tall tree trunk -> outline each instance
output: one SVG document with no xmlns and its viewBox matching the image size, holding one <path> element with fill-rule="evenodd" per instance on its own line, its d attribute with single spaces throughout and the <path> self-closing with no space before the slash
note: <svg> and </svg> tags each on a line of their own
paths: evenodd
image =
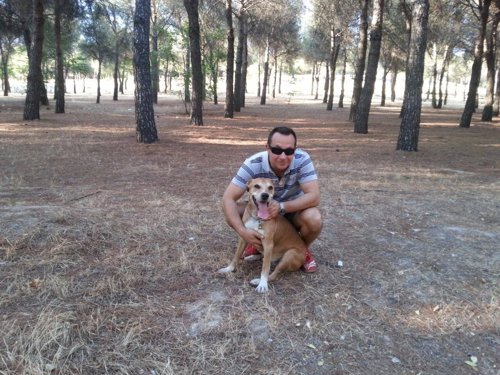
<svg viewBox="0 0 500 375">
<path fill-rule="evenodd" d="M 486 42 L 487 50 L 485 54 L 485 59 L 487 67 L 487 83 L 485 103 L 482 114 L 481 121 L 492 121 L 493 115 L 494 92 L 495 80 L 495 55 L 496 49 L 495 47 L 497 39 L 497 29 L 500 18 L 500 13 L 497 11 L 493 18 L 491 25 L 491 29 L 486 38 Z"/>
<path fill-rule="evenodd" d="M 227 35 L 227 44 L 226 85 L 226 92 L 225 109 L 224 118 L 234 118 L 234 86 L 233 88 L 234 76 L 234 30 L 232 16 L 232 0 L 226 0 L 226 23 L 228 28 Z"/>
<path fill-rule="evenodd" d="M 374 90 L 381 47 L 384 4 L 384 0 L 375 0 L 373 5 L 372 26 L 370 33 L 370 46 L 364 84 L 362 89 L 358 106 L 356 112 L 354 130 L 355 133 L 364 134 L 368 133 L 368 119 Z"/>
<path fill-rule="evenodd" d="M 316 69 L 316 73 L 315 78 L 316 83 L 315 98 L 313 99 L 317 100 L 319 97 L 319 88 L 320 74 L 321 70 L 322 62 L 319 62 Z"/>
<path fill-rule="evenodd" d="M 386 86 L 387 76 L 389 72 L 389 68 L 386 66 L 384 66 L 383 71 L 382 81 L 381 96 L 381 102 L 380 104 L 382 107 L 385 106 L 386 102 Z"/>
<path fill-rule="evenodd" d="M 335 30 L 331 30 L 331 37 L 332 41 L 331 41 L 330 64 L 330 76 L 329 95 L 327 105 L 327 110 L 331 111 L 333 108 L 334 89 L 334 85 L 336 69 L 336 65 L 340 48 L 340 43 L 339 41 L 340 37 L 336 35 Z"/>
<path fill-rule="evenodd" d="M 10 87 L 8 71 L 8 63 L 10 55 L 12 42 L 11 43 L 9 38 L 9 40 L 4 47 L 1 41 L 0 42 L 0 52 L 2 71 L 2 77 L 3 95 L 7 97 L 10 92 Z"/>
<path fill-rule="evenodd" d="M 276 96 L 277 74 L 278 76 L 278 59 L 275 53 L 273 60 L 274 58 L 274 76 L 272 92 L 272 98 L 274 99 Z"/>
<path fill-rule="evenodd" d="M 476 98 L 480 79 L 482 64 L 483 53 L 484 49 L 483 45 L 485 36 L 489 12 L 489 8 L 491 4 L 491 0 L 484 0 L 481 8 L 480 6 L 480 19 L 481 21 L 480 30 L 476 40 L 474 59 L 471 71 L 471 76 L 469 85 L 469 89 L 466 102 L 465 107 L 460 120 L 459 127 L 468 128 L 470 127 L 471 120 L 476 107 Z"/>
<path fill-rule="evenodd" d="M 150 0 L 135 0 L 134 27 L 134 36 L 133 40 L 134 54 L 133 58 L 134 66 L 135 94 L 136 138 L 138 142 L 145 143 L 152 143 L 158 141 L 158 136 L 155 121 L 154 113 L 150 65 L 150 60 L 149 37 L 150 27 L 151 5 Z"/>
<path fill-rule="evenodd" d="M 3 95 L 7 97 L 10 91 L 10 87 L 8 71 L 8 62 L 10 53 L 9 49 L 11 48 L 8 46 L 4 49 L 1 42 L 0 43 L 0 53 L 1 57 L 2 73 L 2 77 Z"/>
<path fill-rule="evenodd" d="M 338 107 L 339 108 L 344 108 L 344 104 L 345 86 L 346 69 L 347 63 L 347 57 L 346 48 L 344 47 L 342 51 L 343 59 L 343 63 L 341 81 L 341 90 L 339 98 Z"/>
<path fill-rule="evenodd" d="M 191 124 L 200 126 L 203 125 L 202 103 L 203 93 L 203 78 L 201 58 L 200 37 L 200 32 L 198 8 L 198 0 L 184 0 L 184 5 L 188 14 L 189 24 L 190 51 L 191 57 L 192 75 Z"/>
<path fill-rule="evenodd" d="M 55 109 L 55 113 L 65 113 L 65 82 L 63 60 L 63 56 L 61 44 L 61 26 L 62 0 L 56 0 L 54 7 L 55 9 L 54 28 L 55 32 L 56 62 L 56 77 L 55 94 L 56 100 Z"/>
<path fill-rule="evenodd" d="M 368 37 L 368 8 L 369 0 L 362 0 L 361 7 L 359 37 L 355 67 L 355 75 L 353 85 L 353 91 L 350 111 L 349 120 L 354 121 L 361 93 L 363 82 L 363 78 L 365 67 L 367 47 Z"/>
<path fill-rule="evenodd" d="M 263 84 L 260 103 L 261 105 L 265 105 L 266 103 L 266 97 L 268 85 L 269 69 L 269 58 L 270 52 L 269 41 L 269 37 L 267 37 L 265 62 L 264 65 L 264 73 Z"/>
<path fill-rule="evenodd" d="M 97 93 L 96 104 L 100 104 L 101 90 L 101 80 L 102 62 L 102 58 L 99 58 L 98 60 L 98 64 L 97 83 Z"/>
<path fill-rule="evenodd" d="M 261 56 L 259 52 L 258 61 L 258 82 L 257 93 L 257 97 L 261 97 L 261 65 L 262 61 L 261 60 Z"/>
<path fill-rule="evenodd" d="M 500 68 L 498 68 L 496 74 L 496 82 L 497 82 L 495 94 L 494 104 L 494 108 L 493 115 L 495 116 L 499 116 L 500 112 Z"/>
<path fill-rule="evenodd" d="M 186 50 L 186 54 L 184 60 L 184 102 L 186 103 L 190 103 L 191 101 L 191 95 L 190 91 L 191 81 L 191 58 L 190 49 L 189 46 Z"/>
<path fill-rule="evenodd" d="M 119 75 L 119 48 L 118 41 L 115 46 L 114 57 L 113 79 L 114 86 L 113 91 L 113 101 L 117 101 L 118 99 L 119 87 L 119 79 L 118 81 Z"/>
<path fill-rule="evenodd" d="M 151 44 L 152 48 L 151 55 L 151 65 L 152 85 L 153 103 L 158 105 L 159 80 L 159 64 L 158 41 L 159 36 L 158 33 L 158 24 L 157 5 L 153 3 L 152 25 L 153 27 L 151 39 Z"/>
<path fill-rule="evenodd" d="M 444 79 L 445 73 L 446 73 L 448 68 L 449 60 L 451 57 L 451 52 L 453 48 L 446 44 L 445 49 L 444 56 L 442 66 L 440 71 L 439 80 L 438 97 L 437 108 L 441 109 L 443 105 L 443 89 L 442 87 Z"/>
<path fill-rule="evenodd" d="M 326 104 L 328 100 L 328 96 L 330 83 L 330 64 L 328 60 L 325 63 L 325 67 L 326 71 L 324 85 L 324 90 L 323 103 Z"/>
<path fill-rule="evenodd" d="M 396 89 L 397 77 L 399 68 L 397 65 L 399 64 L 394 64 L 391 70 L 391 102 L 394 102 L 396 98 L 396 92 L 395 87 Z"/>
<path fill-rule="evenodd" d="M 438 62 L 437 43 L 433 43 L 433 60 L 432 81 L 432 85 L 431 94 L 432 106 L 435 110 L 437 107 L 436 89 L 437 83 L 437 66 Z"/>
<path fill-rule="evenodd" d="M 32 3 L 34 26 L 33 40 L 29 52 L 29 70 L 27 84 L 27 90 L 23 118 L 25 120 L 34 120 L 40 118 L 40 104 L 41 90 L 42 72 L 41 67 L 44 36 L 44 9 L 43 0 L 33 0 Z"/>
<path fill-rule="evenodd" d="M 240 94 L 240 101 L 241 107 L 245 107 L 246 91 L 247 72 L 248 68 L 248 47 L 247 49 L 248 34 L 246 21 L 245 20 L 244 30 L 243 53 L 242 58 L 243 56 L 242 69 L 242 74 Z"/>
<path fill-rule="evenodd" d="M 240 112 L 241 110 L 242 83 L 243 55 L 244 45 L 243 47 L 245 37 L 244 32 L 244 28 L 245 16 L 242 10 L 242 12 L 238 18 L 238 43 L 236 55 L 235 83 L 234 86 L 234 112 Z"/>
<path fill-rule="evenodd" d="M 411 40 L 412 15 L 410 5 L 402 1 L 402 8 L 404 13 L 406 26 L 407 35 L 407 45 L 410 46 Z M 405 76 L 405 85 L 403 97 L 403 102 L 401 108 L 399 117 L 402 118 L 404 114 L 404 111 L 407 105 L 406 103 L 408 94 L 407 89 L 410 83 L 409 81 L 410 77 L 407 73 Z M 405 67 L 406 71 L 409 71 L 408 66 L 408 62 L 409 58 L 410 48 L 407 48 L 406 58 L 405 63 Z M 429 90 L 428 92 L 430 92 L 430 88 Z"/>
<path fill-rule="evenodd" d="M 311 91 L 310 95 L 313 96 L 314 94 L 314 89 L 315 75 L 317 62 L 315 60 L 312 65 L 311 80 Z"/>
<path fill-rule="evenodd" d="M 416 0 L 413 2 L 412 19 L 412 24 L 409 48 L 410 47 L 406 72 L 409 77 L 408 97 L 406 101 L 406 108 L 403 113 L 397 145 L 397 150 L 410 151 L 417 151 L 420 123 L 422 97 L 422 93 L 425 53 L 427 41 L 427 28 L 429 8 L 429 0 Z"/>
</svg>

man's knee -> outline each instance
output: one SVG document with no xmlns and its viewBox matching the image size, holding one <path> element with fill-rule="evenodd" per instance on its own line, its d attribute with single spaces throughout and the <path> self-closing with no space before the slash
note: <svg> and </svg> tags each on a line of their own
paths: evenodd
<svg viewBox="0 0 500 375">
<path fill-rule="evenodd" d="M 323 225 L 323 221 L 322 216 L 320 211 L 317 207 L 313 207 L 305 210 L 300 213 L 297 221 L 298 227 L 305 231 L 319 234 L 321 232 Z"/>
</svg>

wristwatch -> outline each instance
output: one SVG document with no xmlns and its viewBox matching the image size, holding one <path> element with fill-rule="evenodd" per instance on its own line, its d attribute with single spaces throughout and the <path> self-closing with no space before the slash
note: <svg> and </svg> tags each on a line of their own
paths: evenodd
<svg viewBox="0 0 500 375">
<path fill-rule="evenodd" d="M 279 209 L 279 214 L 283 216 L 284 215 L 286 214 L 285 207 L 284 208 L 284 203 L 282 202 L 279 203 L 280 211 Z"/>
</svg>

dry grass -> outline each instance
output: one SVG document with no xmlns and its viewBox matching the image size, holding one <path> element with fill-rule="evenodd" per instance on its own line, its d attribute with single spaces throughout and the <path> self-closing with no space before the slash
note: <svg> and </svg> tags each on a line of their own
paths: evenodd
<svg viewBox="0 0 500 375">
<path fill-rule="evenodd" d="M 156 111 L 161 142 L 154 145 L 136 145 L 131 97 L 94 104 L 92 98 L 69 96 L 65 116 L 42 111 L 42 120 L 29 123 L 21 122 L 23 98 L 0 98 L 0 312 L 0 374 L 454 374 L 498 374 L 499 308 L 498 298 L 500 178 L 500 126 L 475 122 L 471 130 L 457 128 L 460 110 L 424 111 L 419 153 L 394 152 L 398 129 L 397 107 L 373 108 L 368 136 L 355 135 L 347 119 L 348 108 L 327 113 L 322 105 L 295 94 L 262 106 L 252 102 L 234 120 L 222 119 L 223 106 L 205 105 L 205 127 L 187 127 L 182 104 L 164 95 Z M 315 274 L 289 273 L 272 284 L 269 295 L 259 295 L 247 282 L 259 273 L 260 263 L 245 263 L 238 272 L 223 278 L 214 272 L 229 260 L 237 239 L 225 223 L 219 206 L 222 192 L 245 156 L 260 149 L 271 126 L 288 123 L 297 129 L 300 144 L 312 154 L 320 175 L 325 229 L 313 248 L 321 269 Z M 478 357 L 476 369 L 465 363 L 470 355 Z"/>
</svg>

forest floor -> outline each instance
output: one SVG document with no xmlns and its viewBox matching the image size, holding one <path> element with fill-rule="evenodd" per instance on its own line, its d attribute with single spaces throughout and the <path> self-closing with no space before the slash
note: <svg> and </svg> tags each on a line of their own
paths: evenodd
<svg viewBox="0 0 500 375">
<path fill-rule="evenodd" d="M 395 152 L 399 126 L 399 106 L 372 107 L 367 135 L 354 134 L 348 107 L 327 112 L 321 102 L 297 95 L 284 95 L 261 107 L 253 97 L 234 119 L 223 119 L 224 106 L 205 103 L 204 127 L 189 126 L 183 103 L 173 96 L 162 95 L 155 111 L 160 142 L 150 145 L 136 143 L 133 96 L 124 96 L 116 103 L 104 97 L 98 106 L 92 96 L 67 95 L 66 114 L 55 115 L 52 108 L 42 108 L 40 121 L 22 122 L 23 97 L 0 98 L 0 374 L 376 374 L 495 375 L 499 373 L 500 168 L 500 120 L 483 124 L 476 113 L 470 129 L 459 128 L 460 108 L 435 110 L 424 104 L 418 152 Z M 324 230 L 312 249 L 320 268 L 315 274 L 287 273 L 270 285 L 270 293 L 261 295 L 247 282 L 260 273 L 260 262 L 246 263 L 232 275 L 220 276 L 215 271 L 228 263 L 238 241 L 235 233 L 226 225 L 221 209 L 221 195 L 245 157 L 264 148 L 267 135 L 272 126 L 287 124 L 298 132 L 299 146 L 311 153 L 320 177 Z"/>
</svg>

